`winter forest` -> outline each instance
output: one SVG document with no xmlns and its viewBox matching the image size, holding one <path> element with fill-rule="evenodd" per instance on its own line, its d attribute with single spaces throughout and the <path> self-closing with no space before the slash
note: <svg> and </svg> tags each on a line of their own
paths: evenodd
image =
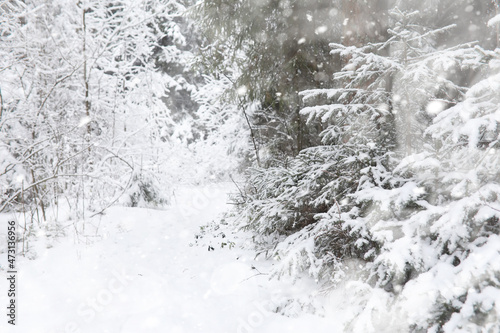
<svg viewBox="0 0 500 333">
<path fill-rule="evenodd" d="M 45 333 L 80 332 L 229 332 L 326 332 L 500 332 L 500 0 L 0 0 L 0 280 L 1 332 Z"/>
</svg>

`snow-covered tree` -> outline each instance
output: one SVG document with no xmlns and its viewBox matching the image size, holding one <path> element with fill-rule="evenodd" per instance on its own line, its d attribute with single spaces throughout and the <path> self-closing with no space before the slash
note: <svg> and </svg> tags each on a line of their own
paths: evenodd
<svg viewBox="0 0 500 333">
<path fill-rule="evenodd" d="M 392 13 L 392 22 L 387 41 L 367 44 L 363 46 L 332 44 L 332 54 L 340 54 L 345 63 L 343 70 L 333 74 L 339 88 L 306 90 L 300 93 L 304 104 L 300 113 L 308 118 L 307 126 L 313 126 L 320 131 L 321 145 L 303 150 L 297 157 L 276 163 L 272 168 L 251 171 L 246 193 L 243 197 L 241 218 L 245 227 L 254 231 L 259 250 L 283 260 L 278 272 L 307 270 L 316 277 L 337 268 L 334 279 L 341 275 L 343 262 L 350 259 L 359 259 L 375 270 L 371 273 L 377 286 L 384 286 L 389 290 L 395 285 L 404 285 L 416 270 L 409 262 L 398 262 L 397 270 L 383 266 L 386 242 L 395 238 L 388 238 L 388 225 L 395 229 L 408 218 L 423 209 L 419 203 L 426 195 L 425 187 L 410 170 L 400 163 L 402 156 L 415 156 L 412 152 L 421 151 L 425 141 L 420 139 L 426 127 L 441 110 L 460 101 L 467 89 L 454 82 L 468 71 L 477 71 L 484 66 L 485 51 L 471 44 L 463 44 L 445 49 L 436 48 L 434 42 L 437 35 L 447 32 L 451 27 L 432 29 L 418 25 L 418 12 L 409 13 L 395 9 Z"/>
<path fill-rule="evenodd" d="M 408 292 L 421 285 L 423 279 L 433 274 L 442 274 L 446 270 L 454 271 L 456 275 L 439 281 L 453 286 L 453 292 L 449 293 L 433 289 L 429 301 L 431 318 L 424 318 L 445 331 L 488 329 L 492 331 L 499 330 L 500 308 L 493 302 L 500 294 L 500 283 L 498 276 L 500 222 L 500 207 L 498 200 L 500 193 L 498 166 L 500 162 L 500 100 L 498 94 L 500 87 L 500 59 L 497 51 L 489 63 L 490 76 L 474 85 L 466 94 L 464 100 L 452 108 L 442 111 L 435 119 L 433 125 L 428 128 L 427 133 L 434 141 L 432 147 L 413 159 L 405 162 L 410 170 L 417 171 L 419 184 L 430 194 L 424 204 L 425 210 L 411 218 L 408 228 L 421 239 L 426 239 L 427 258 L 419 258 L 417 267 L 427 272 L 408 287 Z M 416 326 L 425 327 L 420 321 Z M 413 236 L 412 244 L 418 238 Z M 429 226 L 421 228 L 417 224 Z M 435 264 L 436 258 L 441 265 Z"/>
<path fill-rule="evenodd" d="M 10 186 L 15 190 L 5 197 L 2 208 L 15 201 L 22 184 L 14 186 L 10 179 L 21 179 L 12 173 L 20 168 L 24 170 L 24 201 L 33 203 L 43 211 L 46 205 L 56 203 L 61 195 L 67 195 L 72 209 L 101 209 L 124 193 L 128 191 L 131 205 L 151 199 L 152 193 L 156 193 L 155 204 L 163 203 L 165 194 L 160 193 L 159 176 L 166 171 L 165 162 L 171 145 L 192 136 L 191 129 L 179 134 L 174 116 L 179 118 L 188 111 L 184 107 L 173 108 L 174 93 L 179 93 L 184 89 L 187 95 L 195 88 L 183 78 L 183 66 L 190 62 L 190 52 L 176 49 L 185 45 L 178 23 L 184 6 L 172 1 L 96 1 L 87 0 L 73 3 L 54 1 L 42 3 L 9 1 L 2 3 L 2 46 L 2 78 L 0 83 L 2 91 L 2 148 L 10 153 L 15 162 L 5 162 L 4 186 Z"/>
<path fill-rule="evenodd" d="M 355 225 L 368 230 L 373 240 L 380 244 L 379 251 L 373 262 L 365 265 L 364 269 L 375 287 L 379 287 L 395 296 L 391 309 L 403 314 L 409 329 L 439 332 L 498 330 L 499 310 L 494 300 L 498 298 L 498 236 L 499 232 L 498 179 L 499 102 L 498 97 L 499 82 L 498 77 L 499 64 L 498 53 L 476 49 L 478 56 L 469 58 L 465 64 L 482 69 L 489 74 L 463 93 L 460 99 L 443 103 L 442 99 L 429 101 L 426 111 L 433 115 L 432 123 L 424 131 L 425 145 L 402 159 L 392 172 L 394 177 L 400 177 L 402 186 L 390 188 L 375 188 L 363 189 L 356 194 L 357 201 L 369 203 L 366 217 L 355 221 Z M 443 54 L 440 59 L 445 63 L 461 57 L 448 58 Z M 423 311 L 415 313 L 413 304 L 419 304 Z M 453 49 L 451 55 L 458 53 Z M 373 311 L 367 306 L 366 311 Z"/>
</svg>

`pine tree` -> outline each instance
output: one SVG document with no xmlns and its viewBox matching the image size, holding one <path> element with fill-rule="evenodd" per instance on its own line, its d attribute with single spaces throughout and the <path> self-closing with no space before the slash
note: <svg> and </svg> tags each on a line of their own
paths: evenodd
<svg viewBox="0 0 500 333">
<path fill-rule="evenodd" d="M 498 310 L 491 306 L 491 295 L 498 295 L 498 280 L 495 276 L 498 238 L 498 158 L 497 150 L 498 144 L 498 53 L 474 48 L 438 50 L 420 58 L 423 64 L 407 67 L 419 69 L 417 73 L 429 73 L 428 68 L 438 69 L 439 77 L 446 73 L 455 79 L 458 72 L 466 75 L 468 69 L 480 74 L 480 70 L 489 72 L 488 77 L 469 88 L 447 89 L 447 93 L 459 91 L 457 97 L 450 99 L 428 97 L 426 111 L 431 117 L 431 124 L 423 129 L 422 141 L 426 143 L 402 159 L 392 172 L 394 178 L 400 178 L 400 184 L 396 187 L 363 189 L 356 194 L 357 200 L 364 203 L 368 209 L 365 218 L 357 220 L 355 226 L 366 228 L 379 245 L 379 252 L 373 262 L 364 267 L 374 286 L 398 296 L 395 306 L 406 315 L 411 329 L 450 332 L 462 329 L 467 331 L 498 330 Z M 412 306 L 415 301 L 427 311 L 414 315 Z M 425 88 L 425 80 L 412 85 Z M 404 81 L 404 87 L 411 87 L 412 81 Z M 422 72 L 422 65 L 433 64 Z M 441 94 L 441 90 L 424 90 L 434 92 Z M 413 78 L 408 74 L 400 77 Z M 446 87 L 455 87 L 445 82 Z"/>
<path fill-rule="evenodd" d="M 416 203 L 422 208 L 401 222 L 402 236 L 386 244 L 383 255 L 379 257 L 378 264 L 395 268 L 398 262 L 405 262 L 408 276 L 414 281 L 403 289 L 402 294 L 406 296 L 418 289 L 430 296 L 425 299 L 426 307 L 431 310 L 414 319 L 414 327 L 421 329 L 437 329 L 450 332 L 462 329 L 473 331 L 484 329 L 498 330 L 499 309 L 490 306 L 493 295 L 498 295 L 499 282 L 495 275 L 498 270 L 499 211 L 498 198 L 500 189 L 498 185 L 499 141 L 499 106 L 498 91 L 500 87 L 498 74 L 499 66 L 498 53 L 488 52 L 490 76 L 471 87 L 464 96 L 464 100 L 449 109 L 440 111 L 426 132 L 432 143 L 421 152 L 404 159 L 398 168 L 402 172 L 414 174 L 413 182 L 422 196 Z M 426 282 L 432 275 L 441 284 L 449 286 L 450 292 L 436 288 L 437 281 Z M 455 275 L 444 277 L 444 271 L 453 271 Z M 378 223 L 377 229 L 385 229 L 382 223 Z"/>
<path fill-rule="evenodd" d="M 417 13 L 407 13 L 396 9 L 391 13 L 393 20 L 388 41 L 368 44 L 361 47 L 331 43 L 334 54 L 339 54 L 345 62 L 343 70 L 333 74 L 339 88 L 306 90 L 300 93 L 304 104 L 300 114 L 308 117 L 307 125 L 322 129 L 320 138 L 322 145 L 303 150 L 299 155 L 269 169 L 252 171 L 243 205 L 243 223 L 246 228 L 254 230 L 259 250 L 283 259 L 283 272 L 289 267 L 306 269 L 317 276 L 341 267 L 343 261 L 353 257 L 366 262 L 374 261 L 373 267 L 379 267 L 384 260 L 384 250 L 387 224 L 396 225 L 422 208 L 418 203 L 426 194 L 420 182 L 415 180 L 409 170 L 398 164 L 401 158 L 421 149 L 423 142 L 419 138 L 439 109 L 458 102 L 467 88 L 457 85 L 453 80 L 469 70 L 476 70 L 483 66 L 481 49 L 471 44 L 465 44 L 442 50 L 435 49 L 433 41 L 436 35 L 448 31 L 451 27 L 431 29 L 417 25 Z M 407 283 L 410 266 L 403 265 L 394 270 L 382 268 L 376 285 L 387 286 Z"/>
</svg>

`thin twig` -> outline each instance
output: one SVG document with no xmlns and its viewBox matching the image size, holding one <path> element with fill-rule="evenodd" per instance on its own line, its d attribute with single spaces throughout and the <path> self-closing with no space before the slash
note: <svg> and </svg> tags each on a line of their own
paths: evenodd
<svg viewBox="0 0 500 333">
<path fill-rule="evenodd" d="M 245 109 L 246 109 L 243 105 L 243 104 L 240 100 L 240 105 L 250 131 L 252 142 L 255 152 L 257 163 L 258 166 L 261 167 L 260 161 L 258 148 L 256 143 L 254 131 L 253 127 L 252 127 L 248 116 Z"/>
<path fill-rule="evenodd" d="M 240 193 L 241 197 L 243 198 L 245 197 L 242 190 L 240 188 L 233 178 L 231 174 L 229 176 L 234 185 L 235 185 Z"/>
<path fill-rule="evenodd" d="M 3 98 L 2 94 L 1 89 L 0 87 L 0 121 L 1 123 L 3 112 Z"/>
<path fill-rule="evenodd" d="M 258 273 L 245 279 L 240 282 L 241 283 L 246 281 L 256 276 L 263 275 L 269 275 L 269 273 L 263 273 L 259 271 L 256 267 L 252 265 L 252 269 L 257 271 Z"/>
<path fill-rule="evenodd" d="M 111 202 L 106 206 L 98 212 L 95 213 L 88 218 L 93 218 L 94 216 L 102 214 L 103 212 L 117 202 L 125 192 L 128 188 L 133 178 L 134 173 L 132 172 L 131 171 L 131 175 L 127 184 L 124 188 L 122 192 Z"/>
</svg>

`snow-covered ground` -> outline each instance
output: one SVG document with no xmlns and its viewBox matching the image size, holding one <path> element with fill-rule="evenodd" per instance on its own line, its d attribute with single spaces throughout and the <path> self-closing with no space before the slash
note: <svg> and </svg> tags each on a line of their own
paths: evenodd
<svg viewBox="0 0 500 333">
<path fill-rule="evenodd" d="M 266 274 L 272 262 L 254 261 L 254 253 L 236 246 L 231 249 L 214 246 L 215 251 L 208 251 L 207 245 L 196 245 L 195 235 L 199 233 L 201 226 L 213 220 L 227 208 L 227 192 L 233 190 L 230 184 L 215 184 L 203 187 L 184 187 L 175 191 L 171 206 L 167 210 L 115 207 L 108 210 L 105 215 L 87 221 L 87 234 L 95 231 L 96 237 L 83 239 L 68 231 L 66 236 L 57 238 L 39 237 L 39 241 L 30 245 L 36 255 L 35 260 L 18 256 L 18 309 L 16 326 L 7 325 L 6 315 L 0 322 L 0 332 L 46 333 L 85 332 L 97 333 L 194 332 L 216 333 L 227 332 L 243 333 L 256 332 L 341 332 L 342 318 L 331 313 L 325 317 L 293 310 L 311 299 L 321 299 L 313 295 L 318 287 L 306 279 L 295 282 L 270 280 Z M 6 254 L 1 252 L 0 303 L 6 314 L 7 303 Z M 5 242 L 6 224 L 8 216 L 3 215 L 0 222 L 1 249 L 6 248 Z M 285 305 L 290 316 L 283 316 L 272 312 Z"/>
</svg>

